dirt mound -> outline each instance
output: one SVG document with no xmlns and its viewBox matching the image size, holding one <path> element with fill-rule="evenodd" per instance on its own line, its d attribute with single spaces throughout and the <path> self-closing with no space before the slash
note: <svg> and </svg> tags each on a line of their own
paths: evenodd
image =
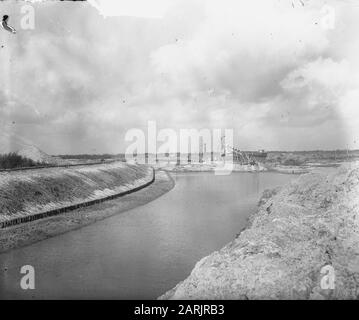
<svg viewBox="0 0 359 320">
<path fill-rule="evenodd" d="M 329 175 L 311 173 L 304 175 L 285 187 L 272 193 L 267 192 L 261 200 L 259 210 L 251 219 L 251 225 L 234 240 L 219 251 L 212 254 L 198 262 L 189 277 L 164 295 L 161 299 L 359 299 L 359 164 L 353 164 L 339 169 L 334 173 Z M 323 285 L 323 278 L 329 269 L 333 270 L 334 288 Z"/>
<path fill-rule="evenodd" d="M 10 133 L 4 129 L 1 130 L 0 141 L 0 154 L 10 153 L 11 152 L 16 152 L 24 148 L 25 147 L 30 146 L 33 144 L 31 142 L 17 135 Z"/>
<path fill-rule="evenodd" d="M 25 146 L 15 152 L 23 157 L 24 157 L 40 163 L 56 165 L 63 164 L 63 160 L 59 158 L 51 156 L 47 154 L 35 146 L 31 145 L 27 146 Z"/>
<path fill-rule="evenodd" d="M 65 161 L 57 157 L 54 157 L 47 154 L 34 145 L 31 141 L 29 141 L 24 138 L 14 134 L 10 134 L 10 133 L 4 130 L 1 135 L 0 140 L 0 154 L 4 154 L 14 152 L 24 157 L 40 163 L 56 165 L 65 164 Z"/>
</svg>

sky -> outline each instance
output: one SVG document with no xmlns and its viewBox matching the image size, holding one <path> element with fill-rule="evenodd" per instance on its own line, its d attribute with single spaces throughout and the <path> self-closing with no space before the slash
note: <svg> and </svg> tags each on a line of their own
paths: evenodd
<svg viewBox="0 0 359 320">
<path fill-rule="evenodd" d="M 45 1 L 33 3 L 35 28 L 26 30 L 21 27 L 22 7 L 29 2 L 0 2 L 0 13 L 10 15 L 9 23 L 18 31 L 15 35 L 0 29 L 0 142 L 22 140 L 35 145 L 50 154 L 91 153 L 115 153 L 124 152 L 129 143 L 125 141 L 126 132 L 134 128 L 147 131 L 148 121 L 155 121 L 158 130 L 170 128 L 177 132 L 181 129 L 233 129 L 235 146 L 244 150 L 302 150 L 359 148 L 359 36 L 359 2 L 340 0 L 151 0 L 92 0 L 88 2 Z"/>
</svg>

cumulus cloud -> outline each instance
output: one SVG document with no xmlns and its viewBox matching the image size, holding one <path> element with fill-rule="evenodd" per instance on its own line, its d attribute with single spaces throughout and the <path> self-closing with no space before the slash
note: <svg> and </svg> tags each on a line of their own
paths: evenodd
<svg viewBox="0 0 359 320">
<path fill-rule="evenodd" d="M 34 4 L 36 19 L 36 30 L 20 30 L 20 4 L 0 3 L 2 9 L 11 12 L 14 25 L 19 31 L 16 37 L 2 33 L 0 56 L 4 76 L 0 77 L 0 124 L 15 135 L 25 136 L 49 153 L 86 152 L 122 152 L 127 148 L 124 139 L 126 131 L 134 127 L 146 130 L 147 121 L 155 119 L 159 128 L 234 128 L 235 142 L 241 149 L 324 149 L 354 147 L 359 136 L 356 106 L 359 96 L 358 65 L 359 42 L 356 35 L 359 10 L 349 1 L 295 1 L 175 0 L 169 5 L 159 1 L 147 16 L 143 6 L 125 7 L 119 2 L 111 12 L 109 3 L 102 13 L 88 3 L 56 2 Z M 335 27 L 331 28 L 322 23 L 327 11 L 321 9 L 326 4 L 335 11 Z"/>
</svg>

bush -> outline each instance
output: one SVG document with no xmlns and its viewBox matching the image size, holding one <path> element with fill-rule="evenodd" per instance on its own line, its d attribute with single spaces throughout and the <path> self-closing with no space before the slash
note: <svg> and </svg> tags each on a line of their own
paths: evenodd
<svg viewBox="0 0 359 320">
<path fill-rule="evenodd" d="M 0 169 L 11 169 L 25 167 L 32 167 L 42 165 L 41 163 L 33 161 L 32 159 L 26 158 L 21 156 L 14 152 L 6 154 L 0 155 Z"/>
</svg>

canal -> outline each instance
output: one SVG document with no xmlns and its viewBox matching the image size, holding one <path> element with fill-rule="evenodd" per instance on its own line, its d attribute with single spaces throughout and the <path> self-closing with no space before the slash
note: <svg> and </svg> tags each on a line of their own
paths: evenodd
<svg viewBox="0 0 359 320">
<path fill-rule="evenodd" d="M 220 248 L 233 239 L 238 232 L 246 225 L 248 216 L 255 211 L 262 190 L 285 184 L 296 176 L 269 172 L 259 173 L 236 173 L 226 176 L 217 176 L 212 173 L 183 173 L 174 175 L 176 185 L 171 191 L 159 198 L 145 205 L 111 217 L 88 226 L 18 249 L 0 255 L 0 299 L 155 299 L 188 276 L 196 263 L 203 257 Z M 20 286 L 20 268 L 24 265 L 32 265 L 35 270 L 35 290 L 22 290 Z"/>
</svg>

